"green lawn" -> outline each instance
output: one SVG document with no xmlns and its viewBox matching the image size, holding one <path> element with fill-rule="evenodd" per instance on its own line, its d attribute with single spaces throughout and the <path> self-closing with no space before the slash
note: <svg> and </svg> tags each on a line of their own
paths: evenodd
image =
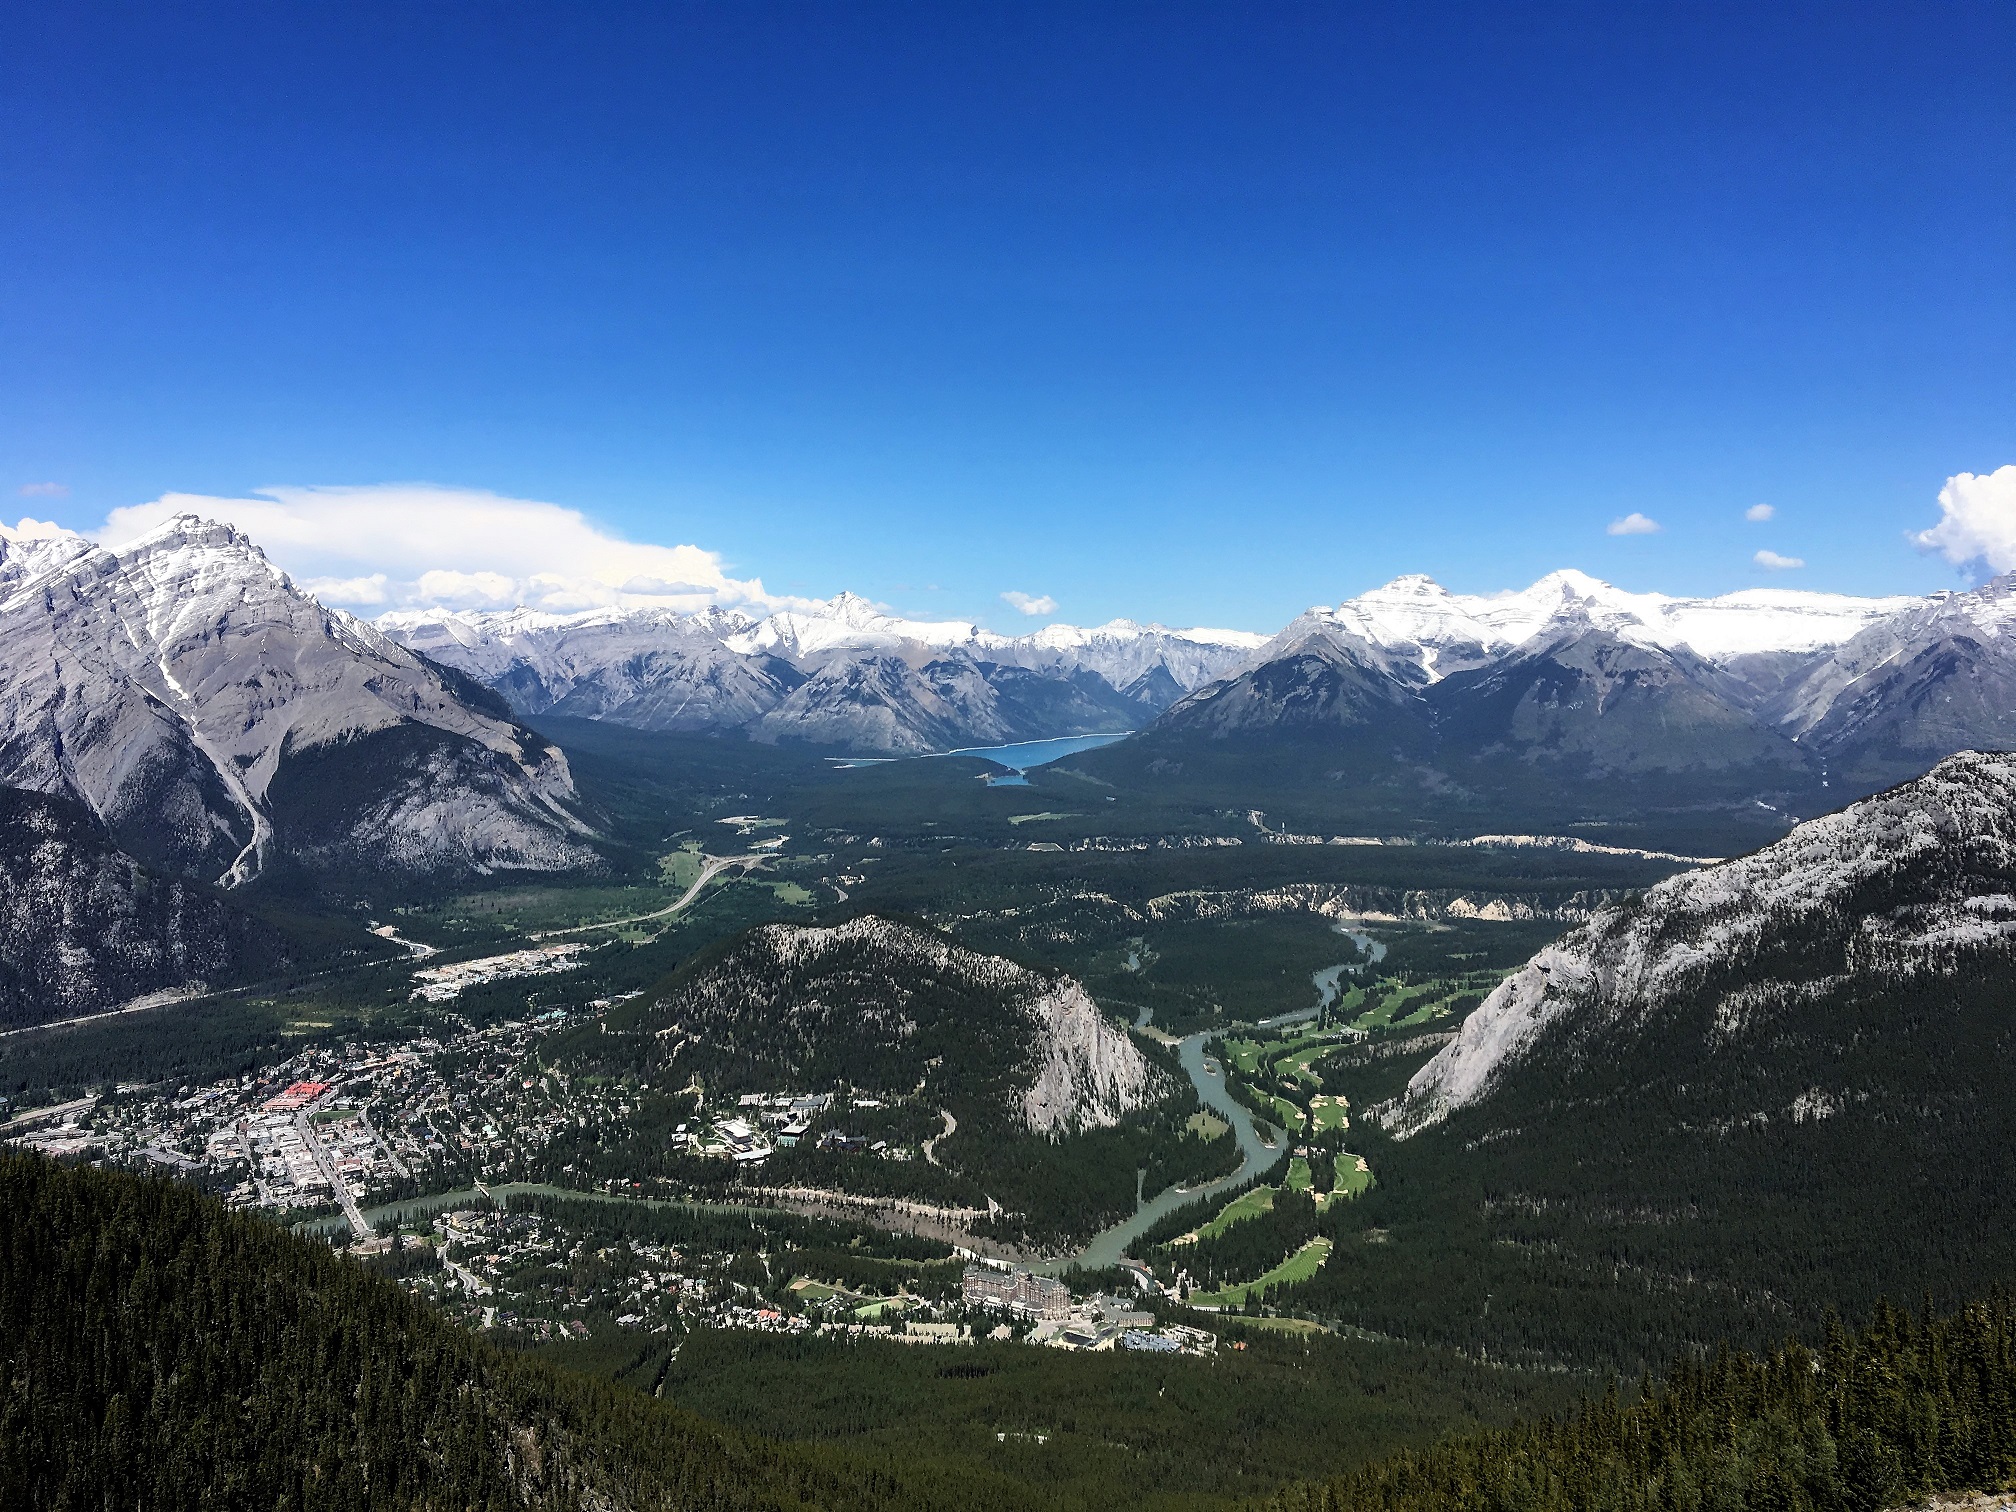
<svg viewBox="0 0 2016 1512">
<path fill-rule="evenodd" d="M 680 849 L 658 858 L 658 869 L 664 884 L 683 890 L 691 885 L 699 876 L 705 860 L 697 841 L 689 841 Z"/>
<path fill-rule="evenodd" d="M 1334 1190 L 1337 1194 L 1356 1197 L 1371 1187 L 1373 1180 L 1370 1170 L 1363 1158 L 1344 1151 L 1335 1157 L 1336 1183 Z"/>
<path fill-rule="evenodd" d="M 1334 1047 L 1333 1043 L 1325 1042 L 1292 1054 L 1276 1062 L 1274 1068 L 1277 1075 L 1293 1077 L 1312 1087 L 1321 1085 L 1320 1079 L 1310 1068 L 1311 1062 L 1330 1052 Z"/>
<path fill-rule="evenodd" d="M 1193 1305 L 1226 1307 L 1240 1305 L 1269 1286 L 1288 1284 L 1308 1280 L 1325 1263 L 1333 1242 L 1323 1236 L 1310 1241 L 1294 1254 L 1256 1280 L 1212 1293 L 1193 1293 L 1190 1300 Z"/>
<path fill-rule="evenodd" d="M 1319 1094 L 1311 1099 L 1311 1112 L 1315 1131 L 1349 1128 L 1348 1099 Z"/>
<path fill-rule="evenodd" d="M 1284 1128 L 1290 1132 L 1299 1131 L 1304 1125 L 1305 1117 L 1301 1109 L 1285 1098 L 1275 1096 L 1270 1099 Z"/>
<path fill-rule="evenodd" d="M 1231 1202 L 1197 1232 L 1200 1238 L 1213 1238 L 1233 1224 L 1272 1210 L 1276 1188 L 1263 1186 L 1247 1191 Z"/>
<path fill-rule="evenodd" d="M 1291 1157 L 1290 1167 L 1285 1182 L 1286 1188 L 1296 1191 L 1309 1191 L 1313 1185 L 1313 1175 L 1309 1163 L 1304 1157 Z"/>
<path fill-rule="evenodd" d="M 1208 1111 L 1200 1110 L 1190 1116 L 1185 1125 L 1186 1132 L 1208 1142 L 1219 1138 L 1229 1130 L 1229 1124 Z"/>
<path fill-rule="evenodd" d="M 1256 1042 L 1235 1039 L 1226 1041 L 1224 1048 L 1233 1067 L 1249 1076 L 1257 1073 L 1262 1046 Z"/>
</svg>

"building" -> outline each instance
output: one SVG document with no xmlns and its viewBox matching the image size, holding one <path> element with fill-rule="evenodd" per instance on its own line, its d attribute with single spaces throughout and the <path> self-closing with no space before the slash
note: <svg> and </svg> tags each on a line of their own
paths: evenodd
<svg viewBox="0 0 2016 1512">
<path fill-rule="evenodd" d="M 1068 1286 L 1054 1279 L 1037 1275 L 1019 1266 L 1007 1271 L 979 1265 L 971 1265 L 965 1268 L 962 1279 L 962 1300 L 970 1307 L 1009 1311 L 1025 1317 L 1046 1321 L 1062 1321 L 1070 1318 L 1071 1296 Z"/>
</svg>

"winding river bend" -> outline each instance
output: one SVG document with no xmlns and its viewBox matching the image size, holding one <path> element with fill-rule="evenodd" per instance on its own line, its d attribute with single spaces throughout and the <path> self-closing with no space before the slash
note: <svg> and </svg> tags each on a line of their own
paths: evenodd
<svg viewBox="0 0 2016 1512">
<path fill-rule="evenodd" d="M 1285 1156 L 1290 1142 L 1284 1131 L 1262 1123 L 1228 1093 L 1222 1068 L 1203 1054 L 1210 1033 L 1200 1033 L 1177 1041 L 1178 1059 L 1197 1092 L 1200 1103 L 1229 1122 L 1239 1143 L 1241 1164 L 1233 1174 L 1193 1188 L 1170 1187 L 1142 1205 L 1130 1217 L 1099 1233 L 1071 1259 L 1085 1268 L 1104 1268 L 1118 1263 L 1139 1236 L 1174 1209 L 1237 1187 L 1269 1170 Z M 1369 935 L 1338 928 L 1359 949 L 1361 960 L 1329 966 L 1311 974 L 1317 1000 L 1313 1005 L 1259 1021 L 1256 1028 L 1272 1029 L 1310 1020 L 1335 1003 L 1343 992 L 1343 978 L 1384 958 L 1388 947 Z M 1147 1028 L 1153 1010 L 1142 1008 L 1134 1024 L 1137 1029 Z"/>
<path fill-rule="evenodd" d="M 1105 1268 L 1119 1263 L 1133 1242 L 1174 1209 L 1236 1188 L 1272 1169 L 1286 1157 L 1290 1142 L 1285 1131 L 1257 1120 L 1227 1089 L 1222 1067 L 1204 1053 L 1212 1032 L 1200 1032 L 1176 1042 L 1178 1062 L 1192 1083 L 1201 1105 L 1225 1119 L 1235 1134 L 1241 1157 L 1240 1166 L 1231 1174 L 1189 1189 L 1174 1185 L 1139 1205 L 1134 1214 L 1102 1231 L 1074 1255 L 1032 1268 L 1055 1271 L 1073 1263 L 1088 1268 Z M 542 1183 L 504 1183 L 480 1189 L 440 1194 L 374 1208 L 363 1215 L 372 1225 L 391 1217 L 403 1219 L 480 1196 L 491 1198 L 502 1208 L 517 1193 L 624 1203 L 642 1201 L 649 1206 L 673 1206 L 699 1211 L 750 1211 L 746 1205 L 704 1203 L 667 1199 L 642 1199 L 566 1189 Z M 1311 1019 L 1338 999 L 1344 976 L 1383 957 L 1387 947 L 1369 936 L 1341 930 L 1360 949 L 1362 960 L 1324 968 L 1311 976 L 1318 999 L 1314 1005 L 1260 1021 L 1256 1027 L 1270 1029 Z M 341 1226 L 340 1218 L 301 1225 L 308 1232 Z M 1137 1029 L 1148 1027 L 1153 1010 L 1143 1007 L 1134 1022 Z"/>
<path fill-rule="evenodd" d="M 1099 1233 L 1071 1259 L 1081 1266 L 1098 1269 L 1118 1263 L 1134 1240 L 1173 1209 L 1233 1188 L 1272 1168 L 1287 1154 L 1288 1142 L 1282 1131 L 1266 1128 L 1275 1141 L 1269 1144 L 1252 1114 L 1229 1095 L 1221 1068 L 1204 1054 L 1208 1033 L 1199 1033 L 1177 1042 L 1178 1060 L 1196 1089 L 1200 1103 L 1229 1122 L 1238 1141 L 1242 1163 L 1233 1174 L 1187 1190 L 1173 1185 L 1139 1207 L 1129 1218 Z M 1146 1010 L 1136 1027 L 1146 1027 Z"/>
</svg>

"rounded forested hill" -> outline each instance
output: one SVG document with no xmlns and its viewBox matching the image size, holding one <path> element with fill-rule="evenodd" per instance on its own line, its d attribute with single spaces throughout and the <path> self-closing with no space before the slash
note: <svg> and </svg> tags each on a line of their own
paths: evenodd
<svg viewBox="0 0 2016 1512">
<path fill-rule="evenodd" d="M 612 1032 L 646 1037 L 652 1080 L 698 1078 L 712 1094 L 752 1090 L 823 1090 L 842 1085 L 865 1092 L 917 1095 L 985 1119 L 1039 1131 L 1107 1126 L 1172 1089 L 1124 1031 L 1106 1020 L 1080 985 L 961 947 L 927 929 L 869 915 L 832 928 L 764 925 L 696 958 L 610 1021 Z"/>
</svg>

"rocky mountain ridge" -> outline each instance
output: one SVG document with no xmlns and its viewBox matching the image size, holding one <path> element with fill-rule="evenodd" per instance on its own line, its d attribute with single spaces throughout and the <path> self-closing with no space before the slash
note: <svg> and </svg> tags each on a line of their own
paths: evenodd
<svg viewBox="0 0 2016 1512">
<path fill-rule="evenodd" d="M 2006 972 L 2016 956 L 2016 756 L 1970 752 L 1946 758 L 1926 776 L 1807 823 L 1762 851 L 1662 881 L 1634 902 L 1605 908 L 1505 980 L 1466 1020 L 1456 1038 L 1412 1078 L 1402 1099 L 1381 1115 L 1399 1132 L 1413 1132 L 1485 1099 L 1530 1067 L 1537 1076 L 1599 1038 L 1611 1053 L 1687 1003 L 1710 1052 L 1739 1053 L 1801 1009 L 1849 991 L 1892 991 L 1913 981 Z M 1820 1114 L 1849 1088 L 1814 1088 L 1803 1111 Z M 1794 1107 L 1761 1111 L 1801 1117 Z"/>
<path fill-rule="evenodd" d="M 131 856 L 169 871 L 234 886 L 254 879 L 281 857 L 315 866 L 389 867 L 407 874 L 575 869 L 596 864 L 564 754 L 512 720 L 490 694 L 299 590 L 248 539 L 229 527 L 183 515 L 115 551 L 74 537 L 0 541 L 0 784 L 78 800 Z"/>
<path fill-rule="evenodd" d="M 662 730 L 740 730 L 751 737 L 887 755 L 1154 725 L 1216 739 L 1374 726 L 1385 743 L 1412 754 L 1441 740 L 1436 729 L 1462 729 L 1477 747 L 1554 757 L 1579 752 L 1624 769 L 1674 770 L 1705 751 L 1720 765 L 1806 770 L 1817 785 L 1829 760 L 1874 784 L 1912 774 L 1950 750 L 2016 738 L 2016 656 L 2010 579 L 1967 593 L 1872 598 L 1761 588 L 1704 599 L 1627 592 L 1577 571 L 1559 571 L 1514 594 L 1455 595 L 1424 575 L 1405 576 L 1336 606 L 1310 609 L 1274 636 L 1116 621 L 1091 629 L 1052 624 L 1026 636 L 1002 636 L 965 622 L 904 619 L 853 595 L 759 618 L 742 611 L 595 610 L 573 615 L 402 610 L 377 622 L 393 638 L 498 690 L 524 715 L 554 711 Z M 1496 703 L 1503 718 L 1480 724 L 1476 711 Z M 1503 696 L 1523 676 L 1526 694 Z"/>
<path fill-rule="evenodd" d="M 526 716 L 550 712 L 670 731 L 736 730 L 763 742 L 792 741 L 875 754 L 913 754 L 972 745 L 1134 729 L 1187 690 L 1237 667 L 1264 638 L 1231 631 L 1175 630 L 1120 621 L 1090 630 L 1055 625 L 1020 638 L 993 634 L 967 622 L 929 622 L 892 616 L 855 595 L 844 594 L 815 609 L 784 610 L 759 620 L 739 611 L 596 610 L 572 615 L 415 611 L 386 614 L 376 623 L 400 643 L 493 687 Z"/>
<path fill-rule="evenodd" d="M 67 798 L 0 787 L 0 1025 L 10 1029 L 104 1011 L 162 991 L 198 992 L 249 965 L 277 968 L 287 957 L 287 946 L 276 932 L 195 882 L 151 874 L 117 849 L 89 811 Z"/>
</svg>

